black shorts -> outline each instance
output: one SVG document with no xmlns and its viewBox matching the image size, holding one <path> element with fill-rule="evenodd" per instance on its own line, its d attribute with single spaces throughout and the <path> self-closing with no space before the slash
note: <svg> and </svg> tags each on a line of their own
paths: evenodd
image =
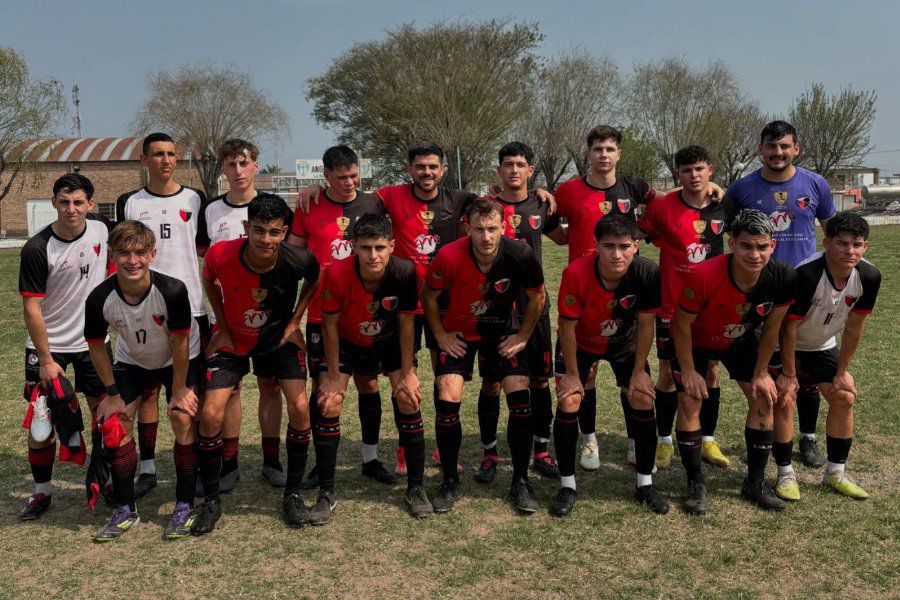
<svg viewBox="0 0 900 600">
<path fill-rule="evenodd" d="M 206 359 L 206 389 L 210 390 L 234 387 L 249 372 L 251 357 L 253 362 L 253 373 L 259 378 L 275 380 L 307 380 L 306 354 L 295 344 L 289 342 L 274 350 L 264 354 L 254 354 L 241 356 L 225 352 L 216 352 Z"/>
<path fill-rule="evenodd" d="M 576 361 L 582 385 L 586 385 L 591 368 L 597 361 L 604 361 L 608 362 L 614 374 L 618 387 L 629 387 L 634 368 L 635 356 L 634 352 L 615 356 L 601 355 L 577 349 L 576 354 Z M 566 375 L 565 365 L 560 346 L 557 342 L 556 349 L 556 376 Z M 645 369 L 648 374 L 650 373 L 649 365 L 645 364 Z"/>
<path fill-rule="evenodd" d="M 656 338 L 657 358 L 663 360 L 671 360 L 671 356 L 675 355 L 674 342 L 671 331 L 672 318 L 668 316 L 657 314 L 655 319 L 656 325 Z"/>
<path fill-rule="evenodd" d="M 165 387 L 167 402 L 171 402 L 173 369 L 171 365 L 157 369 L 150 369 L 123 362 L 118 362 L 113 365 L 113 373 L 116 385 L 125 404 L 127 405 L 144 396 L 146 392 L 154 390 L 161 386 Z M 186 386 L 199 393 L 202 376 L 202 362 L 199 356 L 189 360 L 186 381 Z"/>
<path fill-rule="evenodd" d="M 439 346 L 433 332 L 428 324 L 426 317 L 422 314 L 416 314 L 414 318 L 414 352 L 418 353 L 422 346 L 422 339 L 424 335 L 425 347 L 431 350 L 439 350 Z"/>
<path fill-rule="evenodd" d="M 381 374 L 387 374 L 401 369 L 402 363 L 400 345 L 398 340 L 389 341 L 375 345 L 369 348 L 356 345 L 341 339 L 339 346 L 339 372 L 347 375 L 358 374 L 374 376 Z M 323 360 L 319 367 L 319 373 L 327 372 L 327 361 Z M 413 362 L 415 367 L 416 361 L 414 357 Z"/>
<path fill-rule="evenodd" d="M 508 360 L 499 354 L 499 341 L 481 341 L 466 341 L 466 351 L 464 356 L 460 358 L 455 358 L 444 352 L 440 352 L 435 372 L 435 376 L 455 374 L 462 375 L 466 382 L 472 379 L 476 355 L 478 359 L 478 366 L 480 377 L 500 381 L 509 376 L 522 376 L 531 377 L 526 348 Z"/>
<path fill-rule="evenodd" d="M 525 352 L 527 353 L 529 365 L 531 369 L 531 378 L 545 380 L 550 378 L 553 373 L 553 347 L 551 337 L 551 327 L 549 313 L 540 317 L 527 343 Z"/>
<path fill-rule="evenodd" d="M 813 385 L 821 383 L 831 383 L 836 375 L 839 352 L 837 346 L 826 350 L 808 351 L 795 351 L 795 359 L 799 385 Z M 782 364 L 779 352 L 775 352 L 770 362 L 770 368 L 775 371 L 775 375 L 781 374 Z"/>
<path fill-rule="evenodd" d="M 75 373 L 74 386 L 76 391 L 81 392 L 86 396 L 98 399 L 105 391 L 105 387 L 99 377 L 90 358 L 89 350 L 80 352 L 50 352 L 53 359 L 65 372 L 70 364 Z M 26 348 L 24 364 L 25 382 L 23 396 L 26 401 L 30 401 L 33 388 L 40 382 L 40 372 L 39 359 L 36 350 Z M 111 356 L 110 344 L 106 343 L 107 354 Z"/>
<path fill-rule="evenodd" d="M 749 384 L 753 376 L 758 352 L 758 345 L 754 339 L 751 343 L 740 343 L 723 350 L 715 350 L 699 348 L 694 348 L 692 353 L 695 369 L 702 377 L 706 378 L 709 367 L 711 361 L 720 361 L 725 367 L 729 374 L 730 379 Z M 676 357 L 668 356 L 667 359 L 671 361 L 674 380 L 677 392 L 684 392 L 681 380 L 681 369 Z"/>
<path fill-rule="evenodd" d="M 322 332 L 321 325 L 317 323 L 307 323 L 306 328 L 306 337 L 308 373 L 316 374 L 320 372 L 320 367 L 325 361 L 324 342 Z"/>
</svg>

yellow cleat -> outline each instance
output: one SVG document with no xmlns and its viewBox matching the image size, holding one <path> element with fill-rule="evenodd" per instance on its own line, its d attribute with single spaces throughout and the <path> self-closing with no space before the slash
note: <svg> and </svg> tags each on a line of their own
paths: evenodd
<svg viewBox="0 0 900 600">
<path fill-rule="evenodd" d="M 657 469 L 662 470 L 669 468 L 673 459 L 674 451 L 674 446 L 670 443 L 662 443 L 657 445 L 655 457 L 655 465 Z"/>
<path fill-rule="evenodd" d="M 717 442 L 713 440 L 711 441 L 702 442 L 701 454 L 702 458 L 712 465 L 727 469 L 730 465 L 730 461 L 722 452 Z"/>
<path fill-rule="evenodd" d="M 864 490 L 853 482 L 851 478 L 843 472 L 826 473 L 823 478 L 823 484 L 831 488 L 835 491 L 843 495 L 851 498 L 860 500 L 868 498 L 869 494 Z"/>
<path fill-rule="evenodd" d="M 800 500 L 801 496 L 795 473 L 792 472 L 779 476 L 774 490 L 776 495 L 783 500 L 792 501 L 796 501 Z"/>
</svg>

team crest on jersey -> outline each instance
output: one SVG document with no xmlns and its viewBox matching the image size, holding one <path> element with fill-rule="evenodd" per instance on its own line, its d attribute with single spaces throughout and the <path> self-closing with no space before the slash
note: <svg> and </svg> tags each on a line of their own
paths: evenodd
<svg viewBox="0 0 900 600">
<path fill-rule="evenodd" d="M 784 205 L 786 203 L 788 196 L 787 192 L 783 191 L 774 192 L 773 196 L 775 201 L 780 205 Z"/>
<path fill-rule="evenodd" d="M 739 323 L 737 324 L 733 324 L 725 325 L 723 330 L 723 334 L 726 338 L 731 339 L 736 339 L 741 337 L 747 332 L 749 328 L 749 324 L 743 323 Z"/>
<path fill-rule="evenodd" d="M 522 218 L 519 214 L 513 214 L 508 216 L 508 222 L 513 228 L 518 229 L 519 225 L 521 224 Z"/>
<path fill-rule="evenodd" d="M 436 235 L 432 234 L 420 234 L 416 237 L 415 244 L 415 248 L 418 253 L 424 255 L 431 255 L 435 251 L 440 238 Z"/>
<path fill-rule="evenodd" d="M 776 210 L 769 214 L 768 216 L 773 225 L 774 230 L 778 232 L 785 231 L 790 227 L 794 217 L 793 213 L 786 211 L 780 211 Z"/>
<path fill-rule="evenodd" d="M 736 305 L 735 309 L 738 315 L 743 316 L 749 312 L 751 305 L 752 304 L 748 302 L 744 302 L 746 303 L 741 303 Z"/>
<path fill-rule="evenodd" d="M 366 304 L 366 309 L 370 314 L 374 314 L 378 309 L 379 305 L 379 301 L 373 301 Z"/>
<path fill-rule="evenodd" d="M 326 289 L 325 288 L 322 292 L 322 298 L 326 300 L 331 298 L 332 294 L 330 290 Z"/>
<path fill-rule="evenodd" d="M 724 229 L 724 220 L 711 220 L 709 223 L 710 228 L 714 234 L 718 235 L 721 234 Z"/>
<path fill-rule="evenodd" d="M 340 260 L 349 257 L 353 252 L 353 244 L 351 240 L 339 239 L 332 240 L 331 245 L 331 251 L 332 257 L 336 260 Z"/>
<path fill-rule="evenodd" d="M 844 299 L 846 306 L 851 307 L 855 304 L 858 298 L 856 297 L 849 296 L 845 296 Z"/>
<path fill-rule="evenodd" d="M 691 299 L 695 298 L 695 293 L 693 289 L 689 287 L 686 287 L 683 292 L 683 294 L 686 298 Z"/>
<path fill-rule="evenodd" d="M 190 211 L 183 210 L 179 210 L 179 215 L 181 219 L 185 222 L 189 221 L 192 215 L 192 212 Z"/>
<path fill-rule="evenodd" d="M 600 211 L 604 214 L 606 214 L 610 212 L 611 208 L 611 202 L 609 201 L 603 201 L 599 203 L 599 205 Z"/>
<path fill-rule="evenodd" d="M 564 299 L 564 303 L 568 306 L 572 306 L 576 304 L 576 299 L 574 295 L 570 294 L 567 294 Z"/>
<path fill-rule="evenodd" d="M 478 317 L 486 313 L 492 306 L 492 302 L 488 300 L 478 300 L 470 303 L 470 313 L 474 316 Z"/>
<path fill-rule="evenodd" d="M 636 295 L 632 294 L 623 297 L 619 299 L 619 305 L 623 308 L 627 310 L 634 306 L 636 299 Z"/>
<path fill-rule="evenodd" d="M 152 316 L 153 320 L 158 326 L 162 326 L 165 321 L 165 315 L 161 314 L 153 314 Z"/>
<path fill-rule="evenodd" d="M 494 282 L 493 285 L 494 289 L 499 293 L 504 293 L 509 289 L 510 283 L 510 278 L 504 278 Z"/>
<path fill-rule="evenodd" d="M 537 230 L 541 225 L 542 219 L 540 215 L 531 215 L 528 219 L 529 224 L 533 230 Z"/>
<path fill-rule="evenodd" d="M 433 211 L 426 210 L 419 213 L 421 217 L 426 226 L 430 226 L 433 221 L 435 216 Z"/>
<path fill-rule="evenodd" d="M 377 321 L 360 322 L 358 326 L 360 335 L 371 337 L 379 335 L 382 331 L 385 324 L 381 319 Z"/>
<path fill-rule="evenodd" d="M 270 312 L 270 311 L 263 310 L 249 309 L 243 313 L 243 322 L 245 326 L 255 329 L 262 327 L 267 322 Z"/>
<path fill-rule="evenodd" d="M 617 200 L 617 204 L 619 211 L 623 213 L 627 213 L 631 206 L 631 200 L 627 198 L 623 199 L 621 198 Z"/>
<path fill-rule="evenodd" d="M 336 218 L 336 223 L 339 230 L 343 232 L 347 229 L 350 223 L 350 219 L 342 216 Z"/>
<path fill-rule="evenodd" d="M 805 209 L 810 205 L 811 201 L 811 199 L 807 196 L 805 196 L 798 199 L 797 200 L 797 204 L 800 209 Z"/>
<path fill-rule="evenodd" d="M 693 228 L 697 234 L 702 234 L 706 229 L 707 223 L 702 220 L 693 221 Z"/>
<path fill-rule="evenodd" d="M 759 315 L 764 317 L 769 314 L 773 306 L 773 302 L 767 302 L 756 305 L 755 310 Z"/>
<path fill-rule="evenodd" d="M 267 297 L 268 290 L 264 288 L 251 288 L 251 296 L 255 302 L 260 303 Z"/>
<path fill-rule="evenodd" d="M 391 311 L 395 310 L 398 305 L 399 301 L 398 296 L 389 296 L 382 299 L 381 302 L 382 307 L 386 310 Z"/>
<path fill-rule="evenodd" d="M 601 323 L 599 327 L 600 335 L 605 337 L 609 337 L 615 335 L 622 323 L 622 319 L 607 319 Z"/>
<path fill-rule="evenodd" d="M 433 270 L 431 273 L 431 277 L 436 280 L 442 280 L 443 276 L 442 272 L 437 270 Z"/>
<path fill-rule="evenodd" d="M 708 253 L 711 249 L 711 245 L 700 243 L 692 243 L 687 247 L 686 252 L 688 261 L 692 263 L 702 263 L 706 258 Z"/>
<path fill-rule="evenodd" d="M 101 244 L 98 243 L 98 244 L 93 245 L 93 250 L 95 254 L 95 255 L 99 256 L 101 247 Z"/>
</svg>

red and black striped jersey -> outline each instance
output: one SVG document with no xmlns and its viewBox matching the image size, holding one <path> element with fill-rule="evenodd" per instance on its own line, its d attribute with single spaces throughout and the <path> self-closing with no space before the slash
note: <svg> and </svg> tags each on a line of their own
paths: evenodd
<svg viewBox="0 0 900 600">
<path fill-rule="evenodd" d="M 370 347 L 396 338 L 399 334 L 399 313 L 414 314 L 418 303 L 418 290 L 416 272 L 412 261 L 395 256 L 390 257 L 383 278 L 375 291 L 368 291 L 360 274 L 358 256 L 354 255 L 336 262 L 325 272 L 322 284 L 322 312 L 330 314 L 339 313 L 338 328 L 340 337 L 357 346 Z"/>
<path fill-rule="evenodd" d="M 728 253 L 703 262 L 696 267 L 689 281 L 680 293 L 678 304 L 681 309 L 696 316 L 692 324 L 692 345 L 696 348 L 723 351 L 739 341 L 746 341 L 749 336 L 757 337 L 756 330 L 774 308 L 790 305 L 794 302 L 797 288 L 797 274 L 791 266 L 772 258 L 761 272 L 758 282 L 750 293 L 743 292 L 735 283 L 732 274 L 732 254 Z"/>
<path fill-rule="evenodd" d="M 319 265 L 311 252 L 285 243 L 281 243 L 275 266 L 270 270 L 261 274 L 252 270 L 245 262 L 244 251 L 248 242 L 245 238 L 218 242 L 210 248 L 205 257 L 203 275 L 207 281 L 218 281 L 222 290 L 225 317 L 236 354 L 265 353 L 276 348 L 293 313 L 296 304 L 299 282 L 302 278 L 310 283 L 317 282 L 319 275 Z"/>
<path fill-rule="evenodd" d="M 498 340 L 501 336 L 518 331 L 519 325 L 515 303 L 523 290 L 542 290 L 544 281 L 542 268 L 529 246 L 501 237 L 498 253 L 488 273 L 482 272 L 472 251 L 470 238 L 464 237 L 442 248 L 426 273 L 425 284 L 433 290 L 441 290 L 447 298 L 447 309 L 442 318 L 444 330 L 460 332 L 469 341 L 488 340 Z"/>
<path fill-rule="evenodd" d="M 608 290 L 601 279 L 597 254 L 578 258 L 563 271 L 558 298 L 559 319 L 576 320 L 576 342 L 579 349 L 595 354 L 609 356 L 619 356 L 635 352 L 638 312 L 656 313 L 660 306 L 661 297 L 660 269 L 653 261 L 636 255 L 625 275 L 614 290 Z"/>
</svg>

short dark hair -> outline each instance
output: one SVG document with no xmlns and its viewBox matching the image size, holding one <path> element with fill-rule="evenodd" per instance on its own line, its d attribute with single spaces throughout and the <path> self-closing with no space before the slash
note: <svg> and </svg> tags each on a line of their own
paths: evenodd
<svg viewBox="0 0 900 600">
<path fill-rule="evenodd" d="M 704 147 L 697 145 L 691 145 L 677 151 L 674 157 L 676 168 L 683 166 L 696 164 L 702 162 L 711 163 L 709 152 Z"/>
<path fill-rule="evenodd" d="M 618 214 L 613 214 L 599 219 L 594 228 L 594 235 L 596 242 L 606 237 L 630 237 L 634 240 L 639 240 L 641 236 L 637 222 L 633 219 L 624 215 Z"/>
<path fill-rule="evenodd" d="M 526 144 L 522 142 L 514 141 L 504 145 L 498 152 L 498 164 L 502 164 L 505 157 L 512 157 L 521 156 L 525 158 L 526 162 L 530 165 L 533 163 L 534 153 L 532 149 Z"/>
<path fill-rule="evenodd" d="M 428 141 L 424 141 L 410 148 L 407 155 L 408 164 L 412 164 L 415 158 L 419 156 L 423 156 L 434 155 L 438 156 L 440 162 L 443 162 L 445 155 L 443 149 L 435 143 Z"/>
<path fill-rule="evenodd" d="M 760 136 L 760 144 L 770 140 L 774 141 L 790 135 L 795 143 L 799 142 L 797 130 L 788 122 L 781 120 L 769 122 L 763 129 Z"/>
<path fill-rule="evenodd" d="M 158 142 L 170 142 L 174 144 L 174 139 L 168 134 L 160 132 L 156 132 L 148 135 L 143 139 L 142 146 L 142 154 L 146 156 L 148 154 L 151 144 Z"/>
<path fill-rule="evenodd" d="M 465 214 L 467 222 L 471 222 L 474 216 L 478 216 L 483 218 L 488 217 L 493 214 L 497 214 L 502 220 L 503 213 L 502 209 L 498 203 L 484 198 L 478 198 L 467 207 Z"/>
<path fill-rule="evenodd" d="M 834 238 L 842 235 L 847 234 L 854 238 L 861 237 L 867 240 L 869 236 L 870 230 L 868 222 L 861 216 L 852 212 L 845 212 L 838 213 L 826 222 L 825 231 L 825 237 Z"/>
<path fill-rule="evenodd" d="M 72 173 L 61 176 L 54 182 L 53 189 L 53 197 L 55 198 L 60 192 L 71 193 L 77 190 L 83 190 L 88 200 L 92 199 L 94 192 L 94 187 L 91 181 L 83 175 L 76 173 Z"/>
<path fill-rule="evenodd" d="M 328 148 L 323 155 L 323 164 L 326 169 L 333 170 L 337 168 L 347 168 L 359 164 L 358 156 L 355 151 L 345 145 L 338 145 Z"/>
<path fill-rule="evenodd" d="M 227 140 L 220 145 L 217 150 L 217 156 L 220 161 L 234 157 L 241 156 L 246 152 L 252 160 L 257 161 L 259 154 L 259 149 L 255 144 L 241 139 L 234 138 Z"/>
<path fill-rule="evenodd" d="M 292 218 L 292 213 L 284 199 L 274 193 L 263 192 L 254 197 L 249 204 L 247 210 L 247 218 L 248 222 L 256 221 L 266 223 L 282 219 L 285 225 L 290 225 Z"/>
<path fill-rule="evenodd" d="M 621 145 L 622 139 L 622 133 L 617 129 L 608 125 L 603 125 L 592 128 L 588 133 L 586 141 L 588 150 L 595 141 L 603 141 L 609 139 L 611 139 L 615 141 L 617 145 Z"/>
<path fill-rule="evenodd" d="M 383 238 L 389 240 L 394 239 L 392 225 L 390 218 L 386 216 L 373 213 L 367 213 L 360 216 L 353 225 L 351 229 L 351 239 L 355 240 L 366 239 L 379 239 Z"/>
<path fill-rule="evenodd" d="M 754 209 L 741 209 L 735 216 L 729 225 L 729 233 L 733 239 L 737 237 L 744 231 L 751 235 L 763 235 L 771 237 L 773 233 L 774 229 L 772 222 L 766 214 L 761 211 Z"/>
</svg>

